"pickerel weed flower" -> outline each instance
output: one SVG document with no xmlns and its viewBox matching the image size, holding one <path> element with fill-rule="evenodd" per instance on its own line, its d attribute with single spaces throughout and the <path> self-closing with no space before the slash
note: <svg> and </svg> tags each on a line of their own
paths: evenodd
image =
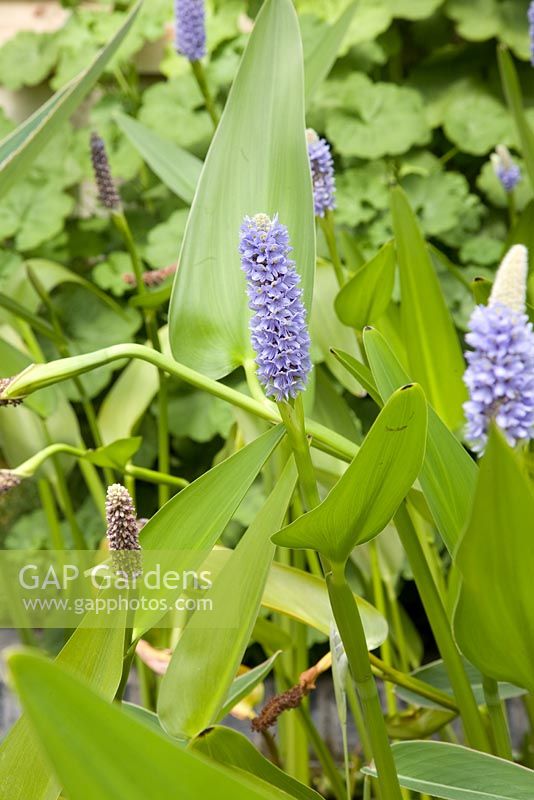
<svg viewBox="0 0 534 800">
<path fill-rule="evenodd" d="M 122 206 L 120 198 L 114 183 L 104 142 L 99 135 L 93 132 L 90 139 L 91 159 L 100 201 L 104 207 L 111 211 L 120 211 Z"/>
<path fill-rule="evenodd" d="M 315 215 L 323 218 L 327 211 L 335 209 L 335 181 L 333 160 L 328 142 L 324 139 L 319 137 L 313 129 L 307 129 L 306 134 L 308 149 L 308 153 L 312 177 Z"/>
<path fill-rule="evenodd" d="M 0 469 L 0 496 L 21 484 L 22 478 L 11 471 L 4 469 Z"/>
<path fill-rule="evenodd" d="M 6 398 L 2 397 L 3 392 L 7 389 L 14 379 L 14 377 L 10 377 L 8 378 L 0 378 L 0 406 L 16 406 L 22 403 L 22 399 L 16 399 Z"/>
<path fill-rule="evenodd" d="M 113 565 L 117 574 L 126 577 L 134 577 L 141 574 L 141 548 L 139 542 L 139 527 L 132 498 L 126 488 L 120 484 L 113 484 L 108 487 L 106 501 L 107 534 Z"/>
<path fill-rule="evenodd" d="M 291 250 L 287 228 L 275 217 L 271 220 L 266 214 L 259 214 L 253 217 L 246 217 L 241 228 L 240 252 L 242 265 L 248 284 L 249 307 L 253 312 L 250 324 L 252 346 L 256 353 L 258 377 L 268 396 L 274 396 L 277 401 L 286 401 L 297 396 L 305 387 L 311 369 L 310 352 L 310 341 L 306 321 L 306 313 L 302 300 L 302 291 L 299 286 L 300 278 L 295 268 L 295 263 L 288 257 Z"/>
<path fill-rule="evenodd" d="M 464 405 L 467 421 L 466 436 L 475 452 L 484 452 L 490 424 L 493 420 L 503 432 L 511 446 L 534 437 L 534 333 L 525 311 L 526 283 L 528 260 L 527 249 L 522 245 L 514 245 L 507 254 L 498 270 L 488 305 L 475 307 L 471 317 L 466 340 L 473 350 L 465 355 L 469 365 L 463 378 L 471 396 Z"/>
<path fill-rule="evenodd" d="M 534 0 L 530 3 L 527 14 L 529 25 L 530 48 L 531 50 L 531 62 L 534 66 Z"/>
<path fill-rule="evenodd" d="M 495 151 L 491 156 L 491 160 L 495 174 L 501 183 L 506 192 L 511 192 L 515 187 L 521 178 L 521 171 L 518 165 L 515 164 L 507 147 L 503 145 L 498 145 Z"/>
<path fill-rule="evenodd" d="M 176 49 L 191 62 L 201 60 L 206 54 L 205 14 L 204 0 L 175 0 Z"/>
</svg>

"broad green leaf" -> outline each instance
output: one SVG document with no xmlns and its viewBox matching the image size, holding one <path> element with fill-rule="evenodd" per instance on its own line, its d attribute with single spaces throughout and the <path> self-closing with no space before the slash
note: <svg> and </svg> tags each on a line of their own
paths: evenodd
<svg viewBox="0 0 534 800">
<path fill-rule="evenodd" d="M 216 796 L 222 800 L 247 800 L 254 798 L 269 800 L 282 800 L 286 794 L 252 775 L 243 773 L 236 774 L 207 759 L 184 750 L 115 706 L 108 703 L 67 671 L 40 656 L 21 653 L 11 656 L 10 665 L 17 690 L 42 748 L 53 765 L 71 800 L 125 800 L 145 800 L 149 797 L 173 798 L 179 786 L 180 797 L 187 800 Z"/>
<path fill-rule="evenodd" d="M 88 68 L 55 94 L 28 119 L 0 143 L 0 195 L 4 195 L 8 188 L 23 175 L 39 152 L 76 109 L 93 86 L 129 31 L 142 5 L 142 0 L 138 0 L 123 24 L 117 32 Z"/>
<path fill-rule="evenodd" d="M 392 748 L 398 775 L 401 786 L 445 800 L 530 800 L 534 795 L 534 772 L 514 763 L 461 746 L 443 742 L 421 741 L 395 743 Z M 362 770 L 367 774 L 376 775 L 374 768 L 366 767 Z"/>
<path fill-rule="evenodd" d="M 447 105 L 444 129 L 448 139 L 463 152 L 478 156 L 486 155 L 499 143 L 510 142 L 511 132 L 511 122 L 510 115 L 504 104 L 484 88 L 476 85 L 471 92 L 465 91 L 457 94 Z"/>
<path fill-rule="evenodd" d="M 109 467 L 114 469 L 123 470 L 128 461 L 135 455 L 142 443 L 142 437 L 130 437 L 116 440 L 108 445 L 100 447 L 88 452 L 85 456 L 86 460 L 100 467 Z"/>
<path fill-rule="evenodd" d="M 276 651 L 272 656 L 252 669 L 248 670 L 234 679 L 227 694 L 223 705 L 217 715 L 217 720 L 223 719 L 239 702 L 253 691 L 255 687 L 265 679 L 271 671 L 281 651 Z"/>
<path fill-rule="evenodd" d="M 202 168 L 202 161 L 186 150 L 169 141 L 165 140 L 152 130 L 136 120 L 124 114 L 118 114 L 116 120 L 118 125 L 156 175 L 179 197 L 188 204 L 192 203 Z"/>
<path fill-rule="evenodd" d="M 310 172 L 305 138 L 302 51 L 296 15 L 290 0 L 267 0 L 260 11 L 205 162 L 193 203 L 182 248 L 170 306 L 170 339 L 174 358 L 204 373 L 217 378 L 227 374 L 251 355 L 245 279 L 240 268 L 238 249 L 240 228 L 244 216 L 262 212 L 272 215 L 278 213 L 280 221 L 288 227 L 297 268 L 302 277 L 306 306 L 310 308 L 315 261 L 314 221 Z"/>
<path fill-rule="evenodd" d="M 362 330 L 365 326 L 377 322 L 385 312 L 390 302 L 393 289 L 396 263 L 394 243 L 390 242 L 381 248 L 375 256 L 355 273 L 353 277 L 344 285 L 335 299 L 335 308 L 340 320 L 346 325 Z"/>
<path fill-rule="evenodd" d="M 375 401 L 378 405 L 382 405 L 382 400 L 379 393 L 372 374 L 368 367 L 344 351 L 333 348 L 332 352 L 336 359 L 355 377 L 365 390 Z"/>
<path fill-rule="evenodd" d="M 427 683 L 431 686 L 447 693 L 453 697 L 453 690 L 443 661 L 439 660 L 414 670 L 411 674 L 419 680 Z M 478 705 L 485 705 L 485 700 L 482 683 L 483 678 L 481 673 L 471 663 L 464 659 L 464 668 Z M 435 708 L 443 708 L 439 705 L 430 700 L 402 687 L 396 687 L 396 693 L 405 703 Z M 508 683 L 499 683 L 499 696 L 504 700 L 525 694 L 525 690 Z"/>
<path fill-rule="evenodd" d="M 204 621 L 205 614 L 199 611 L 191 617 L 175 649 L 160 688 L 158 704 L 158 714 L 167 732 L 178 738 L 192 738 L 216 720 L 245 652 L 260 606 L 264 587 L 275 550 L 270 538 L 281 526 L 296 483 L 296 470 L 292 460 L 285 469 L 271 494 L 239 543 L 236 549 L 205 595 L 212 603 L 209 622 Z M 180 703 L 175 703 L 178 692 L 182 698 Z"/>
<path fill-rule="evenodd" d="M 525 115 L 521 89 L 516 70 L 511 55 L 505 47 L 498 47 L 498 61 L 501 79 L 507 103 L 513 117 L 522 148 L 522 152 L 532 188 L 534 189 L 534 133 Z"/>
<path fill-rule="evenodd" d="M 56 800 L 60 790 L 57 779 L 39 747 L 32 727 L 26 716 L 22 716 L 7 735 L 0 747 L 0 796 L 14 800 Z M 76 674 L 99 694 L 109 700 L 113 698 L 121 678 L 124 641 L 124 631 L 118 627 L 113 629 L 91 628 L 91 613 L 73 634 L 55 660 L 72 673 Z"/>
<path fill-rule="evenodd" d="M 275 543 L 284 547 L 313 548 L 335 562 L 344 562 L 354 547 L 368 541 L 385 528 L 417 477 L 423 460 L 426 436 L 426 405 L 424 395 L 420 387 L 415 384 L 404 387 L 393 394 L 368 433 L 357 455 L 324 501 L 317 507 L 298 519 L 273 537 Z"/>
<path fill-rule="evenodd" d="M 214 726 L 192 742 L 190 748 L 195 752 L 199 752 L 228 767 L 251 773 L 277 787 L 298 800 L 320 800 L 321 796 L 314 791 L 287 774 L 265 758 L 243 734 L 229 728 L 220 726 Z"/>
<path fill-rule="evenodd" d="M 459 646 L 465 656 L 484 674 L 501 681 L 507 681 L 534 691 L 534 597 L 531 588 L 534 560 L 532 544 L 532 522 L 534 518 L 534 493 L 519 454 L 509 447 L 501 433 L 495 428 L 491 431 L 485 455 L 482 459 L 471 515 L 458 549 L 455 561 L 462 578 L 454 618 L 454 631 Z"/>
<path fill-rule="evenodd" d="M 168 560 L 164 568 L 178 572 L 195 569 L 206 559 L 206 553 L 211 550 L 248 490 L 265 462 L 279 443 L 284 433 L 283 426 L 277 426 L 201 476 L 168 502 L 150 519 L 141 532 L 140 539 L 143 550 L 168 551 Z M 162 612 L 141 609 L 135 619 L 138 636 L 150 628 L 161 618 Z M 181 590 L 169 590 L 162 587 L 152 596 L 163 598 L 174 598 Z"/>
<path fill-rule="evenodd" d="M 350 25 L 358 6 L 357 1 L 349 4 L 339 17 L 324 33 L 309 52 L 305 54 L 304 64 L 305 80 L 305 99 L 308 104 L 319 85 L 326 78 L 336 60 L 341 43 Z"/>
<path fill-rule="evenodd" d="M 425 457 L 419 477 L 420 484 L 439 531 L 450 553 L 453 554 L 468 516 L 476 481 L 477 467 L 459 442 L 449 430 L 429 404 L 428 413 L 428 427 Z M 409 377 L 380 333 L 372 328 L 364 331 L 364 345 L 371 369 L 383 401 L 387 400 L 392 392 L 409 381 Z"/>
<path fill-rule="evenodd" d="M 459 341 L 428 252 L 415 217 L 402 190 L 397 187 L 391 193 L 392 213 L 400 275 L 402 301 L 401 306 L 402 330 L 413 380 L 420 382 L 427 395 L 429 402 L 448 426 L 455 430 L 462 422 L 462 406 L 466 393 L 462 378 L 465 367 Z"/>
</svg>

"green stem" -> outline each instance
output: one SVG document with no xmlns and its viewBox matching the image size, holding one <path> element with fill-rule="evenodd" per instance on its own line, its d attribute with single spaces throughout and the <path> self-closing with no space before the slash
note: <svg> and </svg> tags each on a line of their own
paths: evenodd
<svg viewBox="0 0 534 800">
<path fill-rule="evenodd" d="M 194 76 L 204 99 L 206 108 L 211 118 L 215 129 L 217 128 L 219 121 L 219 116 L 214 103 L 208 84 L 205 71 L 201 60 L 190 62 Z"/>
<path fill-rule="evenodd" d="M 514 229 L 516 222 L 516 210 L 515 195 L 513 190 L 509 192 L 508 191 L 507 196 L 508 209 L 509 217 L 510 227 Z"/>
<path fill-rule="evenodd" d="M 74 548 L 78 550 L 84 550 L 87 546 L 81 529 L 77 521 L 71 500 L 66 481 L 62 466 L 55 454 L 52 459 L 56 476 L 58 499 L 64 514 L 69 524 L 71 531 L 73 540 Z"/>
<path fill-rule="evenodd" d="M 395 523 L 402 543 L 408 558 L 421 599 L 446 668 L 461 715 L 468 743 L 474 748 L 490 753 L 489 739 L 466 673 L 462 659 L 452 636 L 449 620 L 432 574 L 424 555 L 418 535 L 405 505 L 403 503 L 395 515 Z"/>
<path fill-rule="evenodd" d="M 48 479 L 42 478 L 38 480 L 38 490 L 42 508 L 45 514 L 50 534 L 51 549 L 56 551 L 65 550 L 65 543 L 57 514 L 56 507 L 52 491 Z"/>
<path fill-rule="evenodd" d="M 337 245 L 335 233 L 334 217 L 332 211 L 328 210 L 323 218 L 319 218 L 320 223 L 329 251 L 332 263 L 340 289 L 345 284 L 346 280 Z"/>
<path fill-rule="evenodd" d="M 363 626 L 356 602 L 345 578 L 345 563 L 332 563 L 326 574 L 326 579 L 331 606 L 338 629 L 340 633 L 361 704 L 374 758 L 382 800 L 403 800 L 386 729 L 376 683 L 371 670 Z"/>
<path fill-rule="evenodd" d="M 138 344 L 125 343 L 111 346 L 94 352 L 41 364 L 32 365 L 19 374 L 5 390 L 3 396 L 11 398 L 21 398 L 37 390 L 71 378 L 76 374 L 82 374 L 114 361 L 124 359 L 141 359 L 201 390 L 206 391 L 264 420 L 276 424 L 281 422 L 281 416 L 275 405 L 268 401 L 262 403 L 224 384 L 203 375 L 146 346 Z M 358 451 L 358 446 L 343 436 L 312 420 L 306 420 L 306 433 L 312 437 L 313 446 L 350 463 Z"/>
<path fill-rule="evenodd" d="M 286 402 L 280 402 L 278 406 L 281 417 L 285 425 L 289 441 L 295 457 L 305 509 L 309 511 L 320 503 L 320 499 L 314 469 L 306 436 L 302 396 L 298 395 L 293 406 Z"/>
<path fill-rule="evenodd" d="M 405 673 L 409 671 L 409 661 L 408 650 L 404 628 L 400 611 L 400 606 L 392 580 L 388 577 L 385 582 L 386 584 L 386 592 L 388 600 L 397 650 L 398 654 L 400 667 L 401 671 Z"/>
<path fill-rule="evenodd" d="M 502 701 L 500 698 L 497 680 L 483 675 L 483 687 L 484 695 L 491 725 L 492 732 L 495 744 L 495 754 L 500 757 L 509 760 L 513 760 L 512 749 L 509 730 Z"/>
<path fill-rule="evenodd" d="M 360 703 L 351 676 L 349 676 L 346 685 L 348 703 L 353 719 L 354 724 L 358 733 L 365 760 L 369 763 L 372 761 L 372 753 L 371 746 L 364 721 Z"/>
<path fill-rule="evenodd" d="M 425 682 L 398 670 L 382 661 L 370 652 L 369 657 L 372 669 L 374 674 L 384 680 L 407 689 L 440 705 L 455 712 L 459 712 L 458 706 L 453 698 L 445 692 L 433 687 Z"/>
<path fill-rule="evenodd" d="M 386 607 L 379 561 L 377 542 L 374 540 L 369 543 L 374 603 L 378 611 L 383 617 L 387 617 Z M 388 681 L 385 685 L 387 710 L 389 714 L 393 715 L 397 713 L 397 704 L 393 686 Z M 392 652 L 389 637 L 387 637 L 381 646 L 380 650 L 383 661 L 387 665 L 392 665 Z"/>
</svg>

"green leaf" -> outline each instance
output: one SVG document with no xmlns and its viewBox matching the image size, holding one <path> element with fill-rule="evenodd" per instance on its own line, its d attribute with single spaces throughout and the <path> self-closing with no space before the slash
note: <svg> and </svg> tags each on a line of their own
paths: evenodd
<svg viewBox="0 0 534 800">
<path fill-rule="evenodd" d="M 44 758 L 28 718 L 24 715 L 13 727 L 0 746 L 0 795 L 11 800 L 56 800 L 60 791 L 57 780 L 48 761 Z M 111 629 L 91 627 L 91 613 L 73 634 L 57 657 L 57 662 L 82 679 L 100 695 L 111 701 L 121 679 L 124 641 L 124 631 L 118 627 Z"/>
<path fill-rule="evenodd" d="M 525 115 L 520 84 L 512 58 L 506 48 L 500 47 L 498 51 L 498 61 L 500 74 L 503 87 L 508 106 L 513 116 L 517 132 L 521 142 L 522 151 L 531 185 L 534 190 L 534 134 Z"/>
<path fill-rule="evenodd" d="M 443 742 L 419 741 L 393 744 L 393 752 L 398 775 L 401 786 L 445 800 L 530 800 L 534 792 L 534 772 L 514 763 L 460 746 Z M 376 771 L 370 767 L 366 767 L 362 770 L 367 774 L 376 775 Z"/>
<path fill-rule="evenodd" d="M 482 88 L 477 88 L 472 92 L 463 92 L 454 97 L 447 106 L 447 110 L 444 127 L 447 137 L 463 152 L 479 156 L 484 155 L 494 148 L 497 144 L 510 142 L 511 126 L 510 114 L 504 105 L 499 100 Z"/>
<path fill-rule="evenodd" d="M 375 256 L 356 272 L 354 276 L 344 285 L 335 299 L 335 309 L 340 319 L 344 324 L 361 330 L 367 325 L 373 324 L 384 314 L 390 301 L 393 289 L 396 263 L 394 243 L 390 242 L 381 248 Z"/>
<path fill-rule="evenodd" d="M 284 793 L 248 773 L 236 774 L 207 759 L 184 750 L 117 707 L 108 703 L 65 670 L 39 656 L 20 653 L 12 656 L 10 662 L 15 684 L 40 743 L 58 774 L 71 800 L 125 800 L 144 800 L 148 797 L 169 798 L 175 796 L 177 785 L 184 800 L 195 800 L 200 796 L 216 796 L 224 800 L 243 800 L 251 798 L 277 800 L 286 797 Z M 84 752 L 85 758 L 74 757 Z"/>
<path fill-rule="evenodd" d="M 0 49 L 0 72 L 3 86 L 12 91 L 17 90 L 25 86 L 33 86 L 41 83 L 46 79 L 57 60 L 57 38 L 52 34 L 46 34 L 22 30 L 7 41 Z M 21 70 L 21 64 L 25 66 Z"/>
<path fill-rule="evenodd" d="M 199 752 L 228 767 L 235 768 L 236 772 L 242 770 L 257 776 L 282 790 L 290 796 L 299 800 L 320 800 L 321 796 L 311 789 L 294 779 L 265 758 L 243 734 L 229 728 L 220 726 L 214 726 L 192 743 L 191 748 L 194 752 Z"/>
<path fill-rule="evenodd" d="M 205 392 L 197 391 L 191 391 L 186 394 L 170 398 L 168 406 L 170 432 L 177 437 L 187 436 L 195 441 L 202 442 L 210 441 L 218 433 L 226 439 L 235 420 L 232 407 L 228 403 Z"/>
<path fill-rule="evenodd" d="M 470 509 L 476 479 L 477 467 L 459 442 L 449 430 L 429 404 L 428 413 L 428 427 L 425 457 L 419 478 L 422 489 L 439 531 L 450 553 L 454 553 Z M 368 360 L 383 401 L 386 401 L 395 390 L 409 382 L 409 376 L 400 364 L 385 340 L 379 332 L 373 329 L 364 331 L 364 344 Z"/>
<path fill-rule="evenodd" d="M 142 436 L 117 440 L 107 446 L 103 446 L 88 452 L 85 456 L 86 460 L 100 467 L 109 467 L 114 469 L 123 470 L 128 461 L 130 461 L 141 445 L 142 441 Z"/>
<path fill-rule="evenodd" d="M 164 139 L 152 130 L 134 119 L 123 114 L 117 114 L 116 119 L 118 125 L 152 170 L 175 194 L 188 204 L 192 203 L 202 168 L 202 161 L 184 149 Z"/>
<path fill-rule="evenodd" d="M 212 587 L 204 595 L 213 602 L 208 624 L 204 612 L 198 612 L 191 617 L 175 649 L 160 688 L 158 704 L 158 714 L 167 732 L 178 738 L 192 738 L 216 720 L 245 652 L 259 610 L 264 587 L 275 550 L 270 538 L 281 526 L 296 483 L 296 470 L 292 460 L 286 467 L 274 489 L 221 572 L 216 577 Z M 176 703 L 177 691 L 182 696 L 181 703 Z M 216 683 L 210 678 L 217 675 Z"/>
<path fill-rule="evenodd" d="M 465 367 L 459 341 L 428 252 L 416 220 L 403 191 L 399 188 L 394 188 L 391 195 L 392 213 L 401 283 L 401 313 L 403 336 L 406 345 L 410 370 L 414 380 L 420 382 L 433 408 L 452 429 L 458 428 L 462 421 L 462 404 L 466 396 L 466 392 L 462 377 Z"/>
<path fill-rule="evenodd" d="M 419 680 L 429 684 L 429 685 L 453 696 L 453 690 L 443 661 L 439 660 L 414 670 L 411 674 Z M 471 663 L 464 659 L 464 668 L 478 705 L 485 705 L 485 699 L 482 682 L 483 678 L 481 673 Z M 426 707 L 439 708 L 443 707 L 430 700 L 402 687 L 396 687 L 396 694 L 407 703 Z M 525 694 L 525 690 L 508 683 L 499 683 L 499 694 L 501 699 L 505 700 Z"/>
<path fill-rule="evenodd" d="M 382 399 L 379 393 L 372 374 L 368 367 L 357 360 L 349 354 L 334 347 L 332 351 L 336 359 L 356 378 L 366 391 L 378 405 L 382 405 Z"/>
<path fill-rule="evenodd" d="M 305 99 L 307 105 L 316 90 L 329 73 L 337 58 L 339 49 L 342 41 L 347 32 L 358 6 L 358 2 L 352 2 L 318 40 L 310 51 L 305 54 L 304 64 L 305 80 Z"/>
<path fill-rule="evenodd" d="M 455 719 L 458 714 L 454 711 L 446 710 L 442 708 L 411 708 L 386 717 L 386 726 L 388 734 L 392 739 L 403 740 L 423 739 L 431 736 Z"/>
<path fill-rule="evenodd" d="M 417 477 L 423 460 L 426 435 L 426 405 L 423 392 L 418 385 L 407 385 L 392 395 L 367 435 L 357 455 L 324 501 L 317 507 L 298 519 L 273 537 L 275 543 L 284 547 L 313 548 L 338 564 L 344 562 L 354 547 L 371 539 L 385 528 Z"/>
<path fill-rule="evenodd" d="M 310 307 L 315 260 L 313 211 L 311 181 L 304 131 L 303 74 L 301 44 L 296 16 L 290 0 L 267 0 L 260 11 L 205 162 L 191 210 L 170 305 L 170 340 L 175 358 L 213 377 L 223 377 L 251 355 L 245 279 L 240 269 L 238 252 L 239 232 L 244 216 L 258 213 L 279 214 L 280 221 L 288 227 L 296 265 L 302 277 L 306 306 Z M 214 203 L 214 196 L 224 196 L 225 203 Z"/>
<path fill-rule="evenodd" d="M 282 651 L 276 651 L 272 656 L 260 664 L 238 676 L 234 679 L 227 694 L 223 705 L 217 715 L 217 720 L 223 719 L 241 700 L 249 695 L 254 689 L 259 684 L 268 676 L 272 669 L 275 661 Z"/>
<path fill-rule="evenodd" d="M 194 569 L 202 563 L 228 523 L 265 462 L 279 443 L 284 433 L 283 426 L 277 426 L 210 470 L 192 483 L 162 507 L 149 521 L 142 530 L 140 537 L 143 550 L 167 551 L 168 558 L 165 568 L 179 572 L 185 569 Z M 135 622 L 140 636 L 162 617 L 162 611 L 142 610 L 137 613 Z M 169 590 L 162 587 L 152 595 L 158 598 L 174 598 L 180 593 L 180 589 Z"/>
<path fill-rule="evenodd" d="M 55 94 L 28 119 L 0 143 L 0 196 L 4 196 L 7 189 L 25 173 L 39 152 L 76 109 L 93 86 L 129 31 L 141 7 L 142 0 L 139 0 L 115 35 L 88 68 Z"/>
<path fill-rule="evenodd" d="M 464 655 L 485 675 L 534 690 L 533 657 L 532 643 L 534 639 L 534 597 L 531 591 L 531 583 L 534 566 L 534 555 L 531 545 L 534 514 L 534 494 L 520 456 L 509 447 L 500 431 L 493 427 L 481 465 L 471 516 L 456 555 L 456 563 L 462 578 L 454 619 L 455 636 Z"/>
</svg>

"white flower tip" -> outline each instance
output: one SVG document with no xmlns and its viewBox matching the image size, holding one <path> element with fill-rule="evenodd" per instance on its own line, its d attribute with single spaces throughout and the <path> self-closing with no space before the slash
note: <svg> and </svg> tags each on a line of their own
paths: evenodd
<svg viewBox="0 0 534 800">
<path fill-rule="evenodd" d="M 319 139 L 318 135 L 314 129 L 308 128 L 306 131 L 306 140 L 308 145 L 316 143 Z"/>
<path fill-rule="evenodd" d="M 518 244 L 511 247 L 504 257 L 498 269 L 489 300 L 489 305 L 501 304 L 519 313 L 524 313 L 526 308 L 526 295 L 528 268 L 528 250 L 524 245 Z"/>
<path fill-rule="evenodd" d="M 253 217 L 254 221 L 259 229 L 267 231 L 271 228 L 272 222 L 270 218 L 267 214 L 263 213 L 259 213 Z"/>
<path fill-rule="evenodd" d="M 498 144 L 495 149 L 495 152 L 503 167 L 508 168 L 512 165 L 512 161 L 511 155 L 509 150 L 506 146 L 502 144 Z"/>
</svg>

